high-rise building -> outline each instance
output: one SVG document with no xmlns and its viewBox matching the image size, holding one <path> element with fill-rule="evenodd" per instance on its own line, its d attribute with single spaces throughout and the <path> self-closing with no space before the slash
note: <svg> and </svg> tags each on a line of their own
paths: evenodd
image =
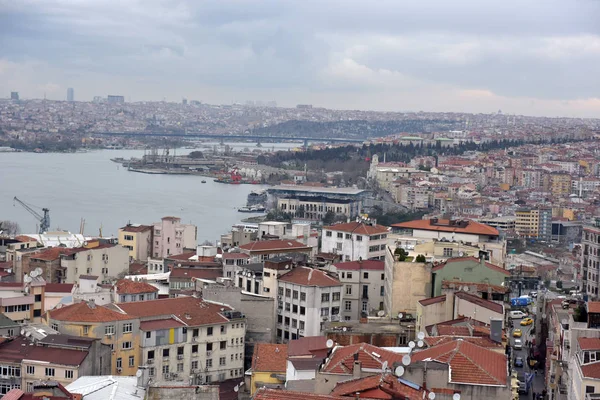
<svg viewBox="0 0 600 400">
<path fill-rule="evenodd" d="M 67 91 L 67 101 L 69 102 L 73 102 L 74 100 L 74 89 L 72 88 L 68 88 Z"/>
<path fill-rule="evenodd" d="M 17 92 L 11 92 L 11 100 L 19 100 L 19 93 Z"/>
<path fill-rule="evenodd" d="M 125 103 L 124 96 L 116 95 L 108 95 L 107 98 L 108 103 L 115 104 L 120 103 Z"/>
<path fill-rule="evenodd" d="M 588 225 L 584 225 L 582 239 L 581 274 L 581 283 L 580 288 L 583 294 L 587 294 L 591 299 L 597 299 L 600 282 L 600 274 L 598 274 L 598 266 L 600 263 L 600 217 L 595 217 L 593 223 Z"/>
<path fill-rule="evenodd" d="M 536 208 L 526 208 L 518 209 L 515 214 L 516 215 L 515 226 L 517 233 L 523 237 L 528 238 L 536 238 L 539 240 L 550 241 L 552 229 L 552 209 L 547 207 L 538 207 Z"/>
</svg>

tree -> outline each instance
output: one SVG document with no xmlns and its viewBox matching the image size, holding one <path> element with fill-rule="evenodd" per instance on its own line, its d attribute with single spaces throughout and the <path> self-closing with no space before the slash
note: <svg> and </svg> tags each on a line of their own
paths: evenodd
<svg viewBox="0 0 600 400">
<path fill-rule="evenodd" d="M 421 263 L 425 263 L 426 261 L 426 259 L 424 255 L 420 254 L 416 257 L 416 260 L 414 261 Z"/>
<path fill-rule="evenodd" d="M 326 226 L 333 224 L 334 221 L 336 216 L 334 212 L 330 210 L 328 211 L 327 211 L 322 220 L 323 224 Z"/>
<path fill-rule="evenodd" d="M 398 261 L 405 261 L 408 254 L 403 248 L 399 248 L 399 247 L 395 249 L 394 253 L 397 257 Z"/>
<path fill-rule="evenodd" d="M 574 310 L 574 320 L 577 322 L 587 322 L 587 311 L 585 306 L 581 304 Z"/>
<path fill-rule="evenodd" d="M 8 220 L 3 220 L 5 221 L 0 221 L 0 232 L 1 234 L 10 236 L 19 234 L 20 232 L 20 227 L 17 222 L 12 221 Z"/>
<path fill-rule="evenodd" d="M 194 159 L 201 159 L 205 157 L 201 151 L 194 151 L 190 153 L 189 153 L 188 157 Z"/>
</svg>

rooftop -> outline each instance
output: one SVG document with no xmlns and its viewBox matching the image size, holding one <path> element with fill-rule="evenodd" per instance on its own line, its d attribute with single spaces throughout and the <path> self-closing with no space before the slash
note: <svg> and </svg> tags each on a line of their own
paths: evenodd
<svg viewBox="0 0 600 400">
<path fill-rule="evenodd" d="M 328 338 L 324 336 L 312 336 L 310 337 L 303 337 L 295 340 L 291 340 L 288 344 L 288 357 L 304 357 L 302 356 L 320 357 L 324 358 L 326 356 L 329 349 L 326 344 Z"/>
<path fill-rule="evenodd" d="M 172 268 L 170 278 L 172 280 L 175 278 L 192 279 L 192 278 L 212 280 L 216 280 L 216 278 L 223 276 L 222 268 L 204 268 L 199 267 L 195 268 Z"/>
<path fill-rule="evenodd" d="M 600 301 L 588 301 L 587 305 L 589 314 L 590 313 L 600 313 Z"/>
<path fill-rule="evenodd" d="M 342 262 L 334 264 L 337 270 L 374 270 L 383 271 L 385 267 L 384 261 L 374 260 L 364 260 L 360 261 L 356 261 Z"/>
<path fill-rule="evenodd" d="M 390 366 L 395 362 L 401 362 L 402 358 L 404 354 L 396 353 L 365 343 L 358 344 L 341 347 L 336 347 L 330 356 L 329 360 L 323 367 L 323 372 L 339 374 L 352 374 L 354 364 L 355 354 L 361 363 L 361 369 L 376 369 L 381 370 L 386 360 Z"/>
<path fill-rule="evenodd" d="M 157 288 L 145 282 L 141 281 L 135 281 L 127 279 L 121 279 L 116 282 L 115 286 L 117 294 L 133 294 L 152 293 L 159 292 Z"/>
<path fill-rule="evenodd" d="M 388 373 L 384 373 L 345 381 L 338 383 L 331 393 L 333 395 L 363 398 L 386 399 L 421 400 L 426 398 L 428 391 L 418 385 L 396 377 Z"/>
<path fill-rule="evenodd" d="M 137 377 L 123 376 L 82 376 L 65 387 L 69 392 L 84 395 L 83 400 L 139 400 L 145 398 L 145 389 L 137 386 Z"/>
<path fill-rule="evenodd" d="M 323 395 L 311 393 L 304 392 L 286 391 L 288 390 L 269 389 L 264 387 L 258 389 L 254 395 L 253 400 L 348 400 L 348 397 L 337 396 L 331 395 Z"/>
<path fill-rule="evenodd" d="M 471 294 L 464 292 L 457 292 L 454 297 L 464 300 L 500 314 L 504 314 L 504 309 L 503 305 L 492 301 L 487 300 Z"/>
<path fill-rule="evenodd" d="M 600 350 L 600 338 L 593 338 L 579 337 L 578 340 L 579 346 L 581 350 Z"/>
<path fill-rule="evenodd" d="M 152 230 L 153 227 L 148 225 L 144 225 L 132 224 L 133 225 L 128 225 L 124 227 L 120 228 L 121 231 L 134 233 L 148 231 L 148 230 Z"/>
<path fill-rule="evenodd" d="M 438 271 L 442 269 L 447 265 L 455 263 L 459 263 L 470 264 L 475 266 L 475 264 L 482 265 L 494 271 L 496 271 L 508 276 L 510 275 L 510 271 L 498 266 L 488 262 L 483 262 L 477 258 L 473 257 L 458 257 L 454 258 L 450 258 L 443 263 L 439 264 L 432 268 L 432 272 Z"/>
<path fill-rule="evenodd" d="M 323 229 L 340 232 L 344 232 L 365 235 L 373 235 L 386 233 L 388 232 L 388 228 L 384 226 L 375 224 L 375 225 L 368 224 L 363 222 L 350 222 L 348 223 L 341 223 L 329 226 L 324 226 Z"/>
<path fill-rule="evenodd" d="M 61 365 L 78 366 L 85 360 L 89 353 L 85 351 L 60 348 L 31 345 L 29 339 L 21 336 L 6 341 L 0 344 L 0 360 L 3 362 L 16 363 L 25 360 L 38 361 Z"/>
<path fill-rule="evenodd" d="M 256 241 L 240 246 L 240 249 L 245 250 L 252 252 L 267 251 L 277 251 L 300 250 L 311 250 L 312 248 L 294 240 L 265 240 L 261 241 Z"/>
<path fill-rule="evenodd" d="M 286 369 L 288 353 L 288 345 L 283 344 L 256 343 L 254 349 L 252 360 L 252 367 L 253 372 L 278 372 L 285 373 Z"/>
<path fill-rule="evenodd" d="M 418 301 L 422 306 L 428 306 L 434 304 L 441 303 L 446 301 L 446 297 L 445 295 L 441 295 L 441 296 L 432 297 L 432 298 L 423 299 Z"/>
<path fill-rule="evenodd" d="M 330 287 L 331 286 L 341 286 L 340 281 L 330 276 L 325 272 L 320 270 L 302 266 L 300 266 L 291 270 L 287 273 L 279 277 L 279 281 L 306 286 Z"/>
<path fill-rule="evenodd" d="M 392 225 L 393 228 L 423 230 L 445 232 L 453 232 L 458 233 L 478 235 L 499 236 L 499 232 L 496 228 L 471 220 L 465 220 L 459 221 L 443 219 L 431 219 L 429 220 L 417 220 L 395 224 Z"/>
<path fill-rule="evenodd" d="M 300 193 L 329 194 L 354 195 L 357 195 L 365 192 L 365 190 L 353 188 L 320 187 L 300 186 L 294 186 L 278 185 L 280 186 L 275 186 L 268 189 L 269 192 L 276 191 L 283 192 L 281 191 L 296 192 Z"/>
<path fill-rule="evenodd" d="M 80 302 L 49 311 L 50 318 L 54 320 L 70 322 L 107 322 L 133 319 L 129 316 L 115 311 L 103 306 L 99 306 L 92 303 L 84 302 Z"/>
</svg>

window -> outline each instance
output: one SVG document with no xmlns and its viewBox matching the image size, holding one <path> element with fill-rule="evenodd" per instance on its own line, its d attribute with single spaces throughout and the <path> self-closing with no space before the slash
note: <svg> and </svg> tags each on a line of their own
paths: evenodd
<svg viewBox="0 0 600 400">
<path fill-rule="evenodd" d="M 331 310 L 331 314 L 334 315 L 338 315 L 339 313 L 339 307 L 332 307 Z"/>
<path fill-rule="evenodd" d="M 345 301 L 345 311 L 351 311 L 352 307 L 352 302 L 350 301 Z"/>
<path fill-rule="evenodd" d="M 207 359 L 206 362 L 206 368 L 211 368 L 212 366 L 212 359 Z"/>
<path fill-rule="evenodd" d="M 41 294 L 36 294 L 34 297 L 35 301 L 34 299 L 35 302 L 40 302 L 42 301 L 42 297 Z"/>
<path fill-rule="evenodd" d="M 134 239 L 133 235 L 124 235 L 124 240 L 130 241 Z"/>
<path fill-rule="evenodd" d="M 321 297 L 321 302 L 329 302 L 330 296 L 330 294 L 328 293 L 323 293 Z"/>
<path fill-rule="evenodd" d="M 595 387 L 593 386 L 587 386 L 586 384 L 586 393 L 595 393 Z"/>
<path fill-rule="evenodd" d="M 352 274 L 351 272 L 347 272 L 347 276 L 346 274 L 347 279 L 352 279 Z"/>
<path fill-rule="evenodd" d="M 297 328 L 297 321 L 296 319 L 292 319 L 292 328 Z"/>
<path fill-rule="evenodd" d="M 339 292 L 334 292 L 332 295 L 333 302 L 334 301 L 339 301 L 341 296 L 341 293 Z"/>
<path fill-rule="evenodd" d="M 51 326 L 52 329 L 56 331 L 58 331 L 58 324 L 54 323 L 52 323 Z"/>
<path fill-rule="evenodd" d="M 300 293 L 296 290 L 294 290 L 292 296 L 293 299 L 298 299 L 298 293 Z"/>
<path fill-rule="evenodd" d="M 356 235 L 356 241 L 358 242 L 362 242 L 362 236 L 358 235 Z"/>
<path fill-rule="evenodd" d="M 220 350 L 225 350 L 227 347 L 227 342 L 225 341 L 221 341 L 220 344 Z"/>
<path fill-rule="evenodd" d="M 198 361 L 192 361 L 191 366 L 192 369 L 194 370 L 198 369 Z"/>
<path fill-rule="evenodd" d="M 192 345 L 192 354 L 197 354 L 198 352 L 198 345 Z"/>
<path fill-rule="evenodd" d="M 289 289 L 285 289 L 285 295 L 286 297 L 290 297 L 291 295 L 291 289 L 287 288 Z"/>
<path fill-rule="evenodd" d="M 342 251 L 343 247 L 343 244 L 341 242 L 337 242 L 339 243 L 336 243 L 336 250 L 338 251 Z"/>
<path fill-rule="evenodd" d="M 290 311 L 291 309 L 291 304 L 286 302 L 285 305 L 285 311 Z"/>
<path fill-rule="evenodd" d="M 302 301 L 306 301 L 306 293 L 302 292 L 300 294 L 300 300 Z"/>
<path fill-rule="evenodd" d="M 329 308 L 327 307 L 323 307 L 325 308 L 321 308 L 320 313 L 321 316 L 329 316 Z"/>
<path fill-rule="evenodd" d="M 150 361 L 151 358 L 153 360 L 155 356 L 155 351 L 153 350 L 149 350 L 147 353 L 147 357 Z"/>
<path fill-rule="evenodd" d="M 163 364 L 162 369 L 163 374 L 168 374 L 169 372 L 169 365 L 164 365 Z"/>
<path fill-rule="evenodd" d="M 283 296 L 284 292 L 284 289 L 281 287 L 279 287 L 278 290 L 278 295 Z"/>
<path fill-rule="evenodd" d="M 122 343 L 122 349 L 125 350 L 130 349 L 134 346 L 132 346 L 132 342 L 131 341 L 127 341 Z"/>
<path fill-rule="evenodd" d="M 226 364 L 226 357 L 220 357 L 219 361 L 219 365 L 221 366 L 225 366 Z"/>
<path fill-rule="evenodd" d="M 367 312 L 368 310 L 368 304 L 367 302 L 363 302 L 362 305 L 362 310 L 363 312 Z"/>
<path fill-rule="evenodd" d="M 290 319 L 289 317 L 285 317 L 285 326 L 289 326 L 290 324 Z"/>
<path fill-rule="evenodd" d="M 26 373 L 30 375 L 36 374 L 35 373 L 35 367 L 33 366 L 27 366 L 26 369 Z"/>
<path fill-rule="evenodd" d="M 384 292 L 385 292 L 384 286 L 381 286 L 380 289 L 380 296 L 384 296 Z"/>
<path fill-rule="evenodd" d="M 52 377 L 56 376 L 55 375 L 55 369 L 53 368 L 45 368 L 45 376 Z"/>
<path fill-rule="evenodd" d="M 378 245 L 374 245 L 376 246 L 370 246 L 369 248 L 369 252 L 376 252 L 380 250 L 380 246 Z"/>
<path fill-rule="evenodd" d="M 283 321 L 283 317 L 282 315 L 278 315 L 277 321 L 280 325 Z"/>
<path fill-rule="evenodd" d="M 347 295 L 351 295 L 352 293 L 352 286 L 350 285 L 346 285 L 346 293 Z"/>
<path fill-rule="evenodd" d="M 109 325 L 105 326 L 105 335 L 107 336 L 111 336 L 115 334 L 115 326 L 113 325 Z"/>
<path fill-rule="evenodd" d="M 199 330 L 200 329 L 197 328 L 193 329 L 192 336 L 194 337 L 198 337 L 199 335 Z M 212 335 L 212 330 L 211 333 Z"/>
<path fill-rule="evenodd" d="M 338 238 L 342 239 L 343 237 L 343 233 L 339 232 L 337 234 L 337 238 Z"/>
<path fill-rule="evenodd" d="M 385 280 L 385 276 L 383 272 L 381 275 L 381 280 Z"/>
<path fill-rule="evenodd" d="M 363 274 L 363 278 L 366 279 L 370 278 L 369 277 L 369 276 L 368 272 L 364 272 Z"/>
<path fill-rule="evenodd" d="M 305 315 L 306 311 L 305 312 L 305 307 L 301 306 L 300 309 L 300 315 Z"/>
<path fill-rule="evenodd" d="M 305 322 L 303 321 L 299 321 L 299 329 L 304 330 L 305 324 Z"/>
<path fill-rule="evenodd" d="M 345 239 L 351 239 L 351 234 L 347 233 L 345 236 Z"/>
<path fill-rule="evenodd" d="M 131 333 L 132 331 L 132 323 L 125 323 L 123 326 L 123 333 Z"/>
<path fill-rule="evenodd" d="M 129 366 L 131 367 L 135 366 L 135 356 L 129 356 Z"/>
<path fill-rule="evenodd" d="M 153 367 L 149 368 L 149 376 L 155 376 L 155 369 L 156 368 Z"/>
<path fill-rule="evenodd" d="M 89 327 L 88 325 L 84 325 L 83 328 L 83 334 L 86 335 L 89 333 Z"/>
<path fill-rule="evenodd" d="M 211 375 L 206 375 L 205 379 L 206 383 L 207 384 L 211 383 Z"/>
<path fill-rule="evenodd" d="M 206 350 L 208 351 L 212 351 L 213 347 L 213 344 L 211 343 L 207 343 L 206 346 Z"/>
<path fill-rule="evenodd" d="M 184 355 L 184 348 L 185 347 L 181 346 L 177 348 L 177 355 L 180 356 Z"/>
<path fill-rule="evenodd" d="M 325 236 L 330 237 L 331 237 L 331 231 L 325 231 Z"/>
<path fill-rule="evenodd" d="M 149 339 L 151 338 L 151 331 L 147 331 L 149 332 L 146 332 L 146 338 Z"/>
<path fill-rule="evenodd" d="M 292 307 L 292 311 L 293 313 L 297 313 L 298 311 L 298 305 L 294 304 Z"/>
<path fill-rule="evenodd" d="M 213 327 L 208 327 L 207 330 L 207 336 L 212 336 L 213 334 Z"/>
<path fill-rule="evenodd" d="M 453 253 L 453 249 L 451 248 L 443 248 L 443 256 L 446 257 L 452 257 Z"/>
<path fill-rule="evenodd" d="M 162 352 L 163 358 L 165 358 L 169 357 L 169 353 L 170 353 L 168 348 L 164 348 Z"/>
</svg>

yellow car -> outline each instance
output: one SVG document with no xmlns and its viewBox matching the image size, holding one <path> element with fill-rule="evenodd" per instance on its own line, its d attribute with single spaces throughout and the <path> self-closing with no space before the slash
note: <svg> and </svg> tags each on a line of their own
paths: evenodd
<svg viewBox="0 0 600 400">
<path fill-rule="evenodd" d="M 520 338 L 522 336 L 522 332 L 521 329 L 515 329 L 513 332 L 513 337 L 518 338 Z"/>
<path fill-rule="evenodd" d="M 520 323 L 521 326 L 527 326 L 533 324 L 533 319 L 531 318 L 524 318 Z"/>
</svg>

